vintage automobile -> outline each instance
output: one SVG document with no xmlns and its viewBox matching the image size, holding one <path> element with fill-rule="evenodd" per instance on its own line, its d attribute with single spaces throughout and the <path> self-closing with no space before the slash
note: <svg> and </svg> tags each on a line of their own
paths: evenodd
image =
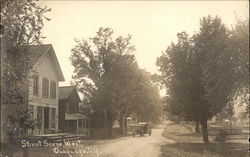
<svg viewBox="0 0 250 157">
<path fill-rule="evenodd" d="M 138 124 L 136 128 L 133 132 L 132 134 L 134 138 L 137 134 L 138 135 L 143 136 L 145 134 L 149 134 L 150 137 L 152 132 L 152 131 L 150 127 L 150 123 L 148 122 L 142 122 L 138 123 Z"/>
</svg>

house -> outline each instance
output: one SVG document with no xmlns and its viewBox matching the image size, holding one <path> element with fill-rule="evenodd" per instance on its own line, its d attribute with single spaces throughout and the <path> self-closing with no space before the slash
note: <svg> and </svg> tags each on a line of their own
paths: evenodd
<svg viewBox="0 0 250 157">
<path fill-rule="evenodd" d="M 82 115 L 83 114 L 87 116 L 91 116 L 89 115 L 93 113 L 93 109 L 91 105 L 89 104 L 87 104 L 82 101 L 80 102 L 79 103 L 79 111 Z"/>
<path fill-rule="evenodd" d="M 34 65 L 33 66 L 34 71 L 32 77 L 30 81 L 29 90 L 28 100 L 31 108 L 31 117 L 36 121 L 36 125 L 34 130 L 29 130 L 29 134 L 34 135 L 52 133 L 58 131 L 58 115 L 59 107 L 58 103 L 59 89 L 58 91 L 59 82 L 65 80 L 61 69 L 54 50 L 51 44 L 46 45 L 32 45 L 27 47 L 31 53 L 31 60 Z"/>
<path fill-rule="evenodd" d="M 70 133 L 87 136 L 90 132 L 90 119 L 86 116 L 82 114 L 80 114 L 79 110 L 79 106 L 80 98 L 77 91 L 75 86 L 62 86 L 64 87 L 59 87 L 59 130 L 60 130 L 65 133 Z"/>
</svg>

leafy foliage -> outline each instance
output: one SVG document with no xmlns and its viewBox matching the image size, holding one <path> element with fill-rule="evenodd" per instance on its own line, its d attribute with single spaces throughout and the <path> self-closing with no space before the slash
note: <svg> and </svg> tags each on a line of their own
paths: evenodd
<svg viewBox="0 0 250 157">
<path fill-rule="evenodd" d="M 42 9 L 37 3 L 37 1 L 27 0 L 1 0 L 1 42 L 3 43 L 1 48 L 2 52 L 1 59 L 2 64 L 1 73 L 1 87 L 2 91 L 1 98 L 2 104 L 1 109 L 2 115 L 1 120 L 3 129 L 9 125 L 17 127 L 24 131 L 21 133 L 26 134 L 27 129 L 33 127 L 33 120 L 29 117 L 28 98 L 28 88 L 27 84 L 30 78 L 32 69 L 32 63 L 30 59 L 30 53 L 27 48 L 27 45 L 34 44 L 40 44 L 43 37 L 41 31 L 43 24 L 43 20 L 45 19 L 49 20 L 43 15 L 47 12 L 51 10 L 46 7 Z M 4 130 L 1 132 L 5 134 Z"/>
<path fill-rule="evenodd" d="M 7 43 L 6 44 L 10 46 L 23 45 L 36 44 L 41 43 L 41 39 L 43 38 L 41 31 L 44 25 L 43 21 L 44 19 L 49 20 L 48 18 L 43 15 L 47 12 L 51 10 L 47 7 L 43 8 L 36 4 L 37 0 L 1 0 L 1 34 L 2 34 L 6 35 L 5 39 Z"/>
<path fill-rule="evenodd" d="M 231 34 L 230 39 L 233 51 L 234 52 L 232 58 L 233 58 L 235 75 L 237 76 L 235 92 L 236 94 L 235 98 L 240 97 L 240 103 L 242 104 L 246 104 L 246 109 L 244 114 L 249 114 L 250 105 L 249 104 L 249 19 L 243 20 L 237 18 L 236 20 L 236 24 L 231 31 Z"/>
<path fill-rule="evenodd" d="M 233 100 L 238 80 L 238 75 L 235 64 L 235 59 L 239 52 L 236 51 L 232 39 L 232 34 L 221 21 L 219 17 L 212 18 L 211 16 L 201 18 L 200 25 L 200 30 L 190 38 L 185 32 L 177 33 L 178 41 L 175 45 L 173 42 L 157 61 L 157 65 L 160 67 L 161 75 L 161 81 L 168 89 L 168 96 L 166 110 L 174 114 L 185 118 L 186 120 L 199 121 L 203 127 L 203 140 L 208 143 L 207 126 L 207 121 L 220 112 L 230 104 L 230 107 Z M 244 75 L 246 71 L 241 73 Z"/>
<path fill-rule="evenodd" d="M 153 87 L 149 77 L 151 75 L 139 69 L 133 53 L 135 48 L 130 42 L 131 36 L 123 37 L 119 37 L 113 40 L 112 37 L 114 31 L 110 28 L 100 28 L 95 37 L 83 41 L 76 40 L 77 45 L 72 50 L 71 60 L 72 64 L 75 68 L 73 77 L 74 81 L 73 83 L 77 85 L 80 92 L 84 93 L 84 103 L 91 105 L 94 111 L 92 117 L 97 128 L 102 122 L 110 129 L 112 129 L 113 121 L 121 116 L 127 117 L 130 113 L 136 112 L 144 117 L 148 114 L 158 97 L 154 98 L 150 97 L 150 92 L 159 93 Z"/>
</svg>

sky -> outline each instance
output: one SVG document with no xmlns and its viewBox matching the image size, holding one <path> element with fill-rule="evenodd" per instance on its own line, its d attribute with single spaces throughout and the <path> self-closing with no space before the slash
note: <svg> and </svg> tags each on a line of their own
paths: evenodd
<svg viewBox="0 0 250 157">
<path fill-rule="evenodd" d="M 161 56 L 162 52 L 165 51 L 170 43 L 176 41 L 176 34 L 179 32 L 185 31 L 190 35 L 199 30 L 199 21 L 202 17 L 210 15 L 214 16 L 217 15 L 221 17 L 223 23 L 230 27 L 235 24 L 235 16 L 239 17 L 243 19 L 249 18 L 249 6 L 248 1 L 174 1 L 82 1 L 73 1 L 41 1 L 38 3 L 42 6 L 47 6 L 53 10 L 45 15 L 52 20 L 46 22 L 43 30 L 43 34 L 46 38 L 43 43 L 46 44 L 52 44 L 57 56 L 66 81 L 60 83 L 61 86 L 70 85 L 71 78 L 74 69 L 69 59 L 71 55 L 71 50 L 76 44 L 74 39 L 87 39 L 94 36 L 100 27 L 111 27 L 114 31 L 114 38 L 120 36 L 126 36 L 128 33 L 132 35 L 131 43 L 136 46 L 135 56 L 140 68 L 142 68 L 152 73 L 156 73 L 158 68 L 155 65 L 157 57 Z"/>
</svg>

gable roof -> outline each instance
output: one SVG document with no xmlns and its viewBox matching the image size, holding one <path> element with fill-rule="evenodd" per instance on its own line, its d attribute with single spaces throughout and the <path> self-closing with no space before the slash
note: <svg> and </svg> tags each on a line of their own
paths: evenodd
<svg viewBox="0 0 250 157">
<path fill-rule="evenodd" d="M 31 45 L 27 46 L 31 54 L 31 60 L 34 65 L 43 55 L 44 54 L 47 52 L 48 52 L 48 50 L 53 46 L 50 44 L 46 44 L 48 45 Z"/>
<path fill-rule="evenodd" d="M 62 86 L 60 87 L 59 88 L 59 100 L 64 100 L 68 99 L 68 98 L 71 94 L 76 93 L 78 101 L 80 101 L 80 98 L 77 91 L 75 86 Z"/>
<path fill-rule="evenodd" d="M 56 70 L 57 75 L 59 79 L 59 81 L 65 81 L 65 79 L 64 77 L 59 63 L 54 50 L 52 44 L 46 44 L 42 45 L 31 45 L 20 47 L 23 49 L 28 49 L 30 53 L 30 57 L 32 64 L 36 64 L 41 57 L 47 53 L 49 53 L 49 55 L 51 58 Z"/>
</svg>

